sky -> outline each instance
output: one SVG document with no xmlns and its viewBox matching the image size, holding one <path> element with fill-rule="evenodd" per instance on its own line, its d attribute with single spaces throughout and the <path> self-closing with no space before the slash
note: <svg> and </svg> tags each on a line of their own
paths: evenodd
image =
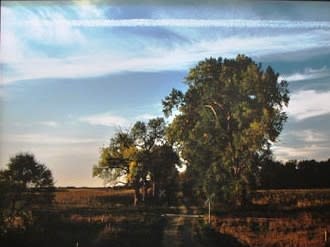
<svg viewBox="0 0 330 247">
<path fill-rule="evenodd" d="M 288 119 L 280 136 L 272 148 L 276 159 L 284 161 L 294 159 L 309 159 L 324 160 L 330 158 L 330 2 L 270 1 L 205 1 L 137 1 L 71 1 L 1 1 L 1 32 L 0 137 L 0 168 L 4 168 L 11 157 L 20 152 L 32 152 L 38 161 L 45 164 L 52 170 L 57 186 L 102 186 L 102 181 L 92 177 L 92 165 L 97 164 L 100 148 L 108 144 L 113 133 L 121 129 L 127 129 L 137 120 L 145 121 L 156 116 L 163 116 L 161 101 L 174 87 L 185 91 L 184 78 L 189 69 L 205 58 L 212 57 L 232 58 L 239 54 L 245 54 L 264 66 L 270 65 L 284 79 L 289 82 L 290 102 L 287 109 Z"/>
</svg>

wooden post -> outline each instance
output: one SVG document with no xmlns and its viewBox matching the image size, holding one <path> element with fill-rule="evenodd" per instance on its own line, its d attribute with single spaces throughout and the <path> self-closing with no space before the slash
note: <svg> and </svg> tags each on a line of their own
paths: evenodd
<svg viewBox="0 0 330 247">
<path fill-rule="evenodd" d="M 328 242 L 328 238 L 327 234 L 328 236 L 327 230 L 328 229 L 324 230 L 324 242 L 327 243 Z"/>
<path fill-rule="evenodd" d="M 210 201 L 211 201 L 209 198 L 208 203 L 208 223 L 211 224 L 211 205 Z"/>
</svg>

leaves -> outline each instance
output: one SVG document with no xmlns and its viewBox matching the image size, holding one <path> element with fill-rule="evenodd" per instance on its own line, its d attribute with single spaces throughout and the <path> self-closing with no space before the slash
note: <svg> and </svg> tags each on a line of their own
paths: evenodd
<svg viewBox="0 0 330 247">
<path fill-rule="evenodd" d="M 287 115 L 282 108 L 288 104 L 289 98 L 286 81 L 278 82 L 278 75 L 268 66 L 264 72 L 260 64 L 256 64 L 252 59 L 243 55 L 239 55 L 234 59 L 210 58 L 200 62 L 188 72 L 186 79 L 188 90 L 184 93 L 174 89 L 163 101 L 163 110 L 165 115 L 169 115 L 175 107 L 180 113 L 176 115 L 167 132 L 168 137 L 176 146 L 180 147 L 183 158 L 189 162 L 188 169 L 195 170 L 192 174 L 200 174 L 195 179 L 196 190 L 202 190 L 206 194 L 214 193 L 208 190 L 220 190 L 219 186 L 211 187 L 207 184 L 217 183 L 224 188 L 233 189 L 233 195 L 238 187 L 243 184 L 247 185 L 244 181 L 256 170 L 252 168 L 256 155 L 260 156 L 264 153 L 269 152 L 269 141 L 274 142 L 281 131 Z"/>
<path fill-rule="evenodd" d="M 101 149 L 98 165 L 94 166 L 93 171 L 93 175 L 101 178 L 107 181 L 119 179 L 124 175 L 127 176 L 127 180 L 128 184 L 134 186 L 137 192 L 141 186 L 151 180 L 154 184 L 154 187 L 162 188 L 167 187 L 170 183 L 174 183 L 173 178 L 175 178 L 177 171 L 175 167 L 179 162 L 179 158 L 174 150 L 167 142 L 165 138 L 165 122 L 163 118 L 155 118 L 150 120 L 146 123 L 138 120 L 133 126 L 131 130 L 125 133 L 121 132 L 116 133 L 110 142 L 110 145 Z M 124 173 L 111 173 L 114 169 L 118 169 L 124 171 Z M 106 174 L 104 170 L 108 172 Z"/>
</svg>

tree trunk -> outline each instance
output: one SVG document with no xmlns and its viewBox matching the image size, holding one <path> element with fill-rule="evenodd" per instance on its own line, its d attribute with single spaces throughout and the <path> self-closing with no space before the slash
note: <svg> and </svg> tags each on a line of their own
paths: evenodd
<svg viewBox="0 0 330 247">
<path fill-rule="evenodd" d="M 155 200 L 156 192 L 156 184 L 154 180 L 153 179 L 152 186 L 152 195 Z"/>
<path fill-rule="evenodd" d="M 134 190 L 134 206 L 136 206 L 139 201 L 139 197 L 140 195 L 139 191 L 139 187 L 135 187 Z"/>
<path fill-rule="evenodd" d="M 143 182 L 142 191 L 142 199 L 143 203 L 145 200 L 145 196 L 146 192 L 145 194 L 146 190 L 145 185 Z"/>
</svg>

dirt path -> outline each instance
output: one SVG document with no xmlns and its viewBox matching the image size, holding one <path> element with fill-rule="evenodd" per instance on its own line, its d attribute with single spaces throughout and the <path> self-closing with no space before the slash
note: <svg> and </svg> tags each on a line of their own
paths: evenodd
<svg viewBox="0 0 330 247">
<path fill-rule="evenodd" d="M 187 208 L 184 207 L 180 208 L 181 214 L 167 214 L 163 216 L 167 218 L 167 224 L 164 231 L 163 239 L 162 243 L 162 247 L 203 247 L 198 242 L 194 234 L 194 229 L 197 224 L 203 220 L 202 215 L 188 214 Z"/>
</svg>

